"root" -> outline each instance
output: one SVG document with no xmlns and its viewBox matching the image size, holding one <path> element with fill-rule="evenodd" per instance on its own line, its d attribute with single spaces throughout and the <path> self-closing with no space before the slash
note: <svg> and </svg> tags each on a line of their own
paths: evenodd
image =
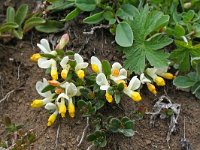
<svg viewBox="0 0 200 150">
<path fill-rule="evenodd" d="M 110 27 L 110 25 L 106 25 L 100 24 L 102 25 L 92 27 L 91 30 L 92 31 L 87 32 L 83 32 L 83 34 L 91 34 L 89 35 L 94 34 L 94 31 L 97 29 L 101 29 L 102 28 L 106 29 Z"/>
<path fill-rule="evenodd" d="M 0 101 L 0 103 L 8 99 L 13 92 L 15 92 L 16 89 L 9 91 Z"/>
</svg>

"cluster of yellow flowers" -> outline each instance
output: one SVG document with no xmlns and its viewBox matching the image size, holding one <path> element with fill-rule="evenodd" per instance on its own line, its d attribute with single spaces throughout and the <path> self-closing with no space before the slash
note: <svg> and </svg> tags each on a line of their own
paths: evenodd
<svg viewBox="0 0 200 150">
<path fill-rule="evenodd" d="M 74 81 L 68 79 L 69 73 L 83 81 L 85 80 L 86 69 L 90 63 L 84 62 L 83 57 L 76 53 L 72 55 L 66 56 L 60 56 L 57 50 L 63 50 L 69 40 L 68 34 L 64 34 L 55 49 L 51 51 L 49 43 L 46 39 L 42 39 L 39 44 L 36 45 L 41 49 L 41 53 L 37 53 L 32 55 L 31 60 L 38 63 L 38 67 L 46 69 L 50 69 L 50 74 L 52 79 L 47 81 L 47 79 L 43 78 L 43 81 L 38 81 L 36 84 L 36 89 L 40 96 L 44 98 L 33 100 L 31 106 L 34 108 L 39 108 L 43 106 L 48 110 L 54 113 L 49 117 L 47 126 L 50 126 L 54 123 L 58 114 L 60 114 L 64 118 L 66 115 L 67 110 L 71 118 L 75 117 L 75 105 L 72 99 L 77 96 L 81 96 L 80 89 L 85 87 L 78 84 Z M 105 75 L 101 61 L 97 57 L 93 56 L 91 58 L 91 67 L 93 71 L 96 75 L 96 84 L 98 84 L 101 90 L 105 91 L 105 98 L 109 103 L 113 103 L 113 93 L 111 93 L 109 89 L 112 88 L 112 82 L 123 85 L 123 93 L 129 96 L 133 101 L 138 102 L 142 99 L 140 94 L 137 90 L 141 89 L 141 84 L 146 84 L 150 92 L 156 95 L 157 91 L 153 83 L 154 82 L 159 86 L 164 86 L 165 82 L 163 78 L 169 79 L 173 79 L 174 77 L 171 73 L 167 73 L 167 68 L 162 69 L 152 68 L 147 68 L 145 72 L 140 75 L 140 80 L 137 76 L 133 76 L 129 82 L 127 78 L 127 70 L 123 68 L 121 64 L 117 62 L 113 63 L 110 69 L 111 74 L 108 76 Z M 48 87 L 52 87 L 49 91 L 44 89 Z M 69 62 L 74 62 L 74 65 L 73 65 Z M 149 78 L 145 77 L 146 74 Z"/>
</svg>

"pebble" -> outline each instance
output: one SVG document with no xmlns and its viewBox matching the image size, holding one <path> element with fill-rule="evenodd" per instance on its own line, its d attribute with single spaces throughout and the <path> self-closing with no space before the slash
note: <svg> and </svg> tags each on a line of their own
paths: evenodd
<svg viewBox="0 0 200 150">
<path fill-rule="evenodd" d="M 149 140 L 145 140 L 146 144 L 149 145 L 151 144 L 151 141 Z"/>
</svg>

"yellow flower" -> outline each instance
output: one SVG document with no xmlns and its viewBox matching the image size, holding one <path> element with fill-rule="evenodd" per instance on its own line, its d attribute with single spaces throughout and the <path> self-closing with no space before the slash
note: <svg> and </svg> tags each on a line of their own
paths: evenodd
<svg viewBox="0 0 200 150">
<path fill-rule="evenodd" d="M 83 70 L 78 70 L 76 73 L 79 79 L 83 79 L 85 76 L 85 74 Z"/>
<path fill-rule="evenodd" d="M 49 118 L 48 121 L 47 126 L 51 126 L 55 121 L 57 117 L 57 113 L 53 113 Z"/>
<path fill-rule="evenodd" d="M 91 66 L 93 71 L 98 74 L 102 72 L 102 66 L 101 62 L 97 57 L 93 56 L 91 58 Z"/>
<path fill-rule="evenodd" d="M 158 86 L 165 86 L 165 80 L 161 77 L 157 76 L 154 80 Z"/>
<path fill-rule="evenodd" d="M 173 74 L 169 73 L 165 73 L 161 76 L 164 78 L 170 80 L 174 79 L 174 78 Z"/>
<path fill-rule="evenodd" d="M 63 69 L 61 72 L 61 77 L 65 80 L 66 79 L 68 74 L 68 70 L 67 69 Z"/>
<path fill-rule="evenodd" d="M 75 107 L 73 103 L 71 102 L 69 102 L 68 107 L 69 114 L 71 118 L 74 118 L 75 116 Z"/>
<path fill-rule="evenodd" d="M 106 95 L 106 100 L 110 103 L 112 103 L 113 99 L 112 95 L 107 92 L 106 91 L 105 97 Z"/>
<path fill-rule="evenodd" d="M 31 105 L 31 107 L 35 108 L 39 108 L 43 106 L 45 104 L 43 100 L 37 99 L 33 101 Z"/>
<path fill-rule="evenodd" d="M 138 102 L 142 100 L 141 96 L 139 92 L 132 92 L 131 95 L 132 100 L 136 102 Z"/>
<path fill-rule="evenodd" d="M 62 118 L 64 118 L 66 113 L 66 108 L 65 103 L 63 103 L 58 106 L 59 110 L 60 115 L 61 113 Z"/>
<path fill-rule="evenodd" d="M 40 57 L 41 59 L 41 55 L 39 53 L 35 53 L 37 54 L 33 54 L 31 57 L 31 59 L 33 62 L 37 62 Z"/>
<path fill-rule="evenodd" d="M 150 83 L 147 83 L 147 87 L 149 91 L 155 95 L 157 94 L 157 93 L 156 89 L 154 85 Z"/>
<path fill-rule="evenodd" d="M 116 77 L 119 76 L 119 69 L 115 68 L 114 70 L 113 68 L 112 75 Z"/>
<path fill-rule="evenodd" d="M 57 80 L 58 78 L 58 73 L 56 69 L 52 69 L 51 72 L 51 76 L 53 80 Z"/>
<path fill-rule="evenodd" d="M 100 73 L 100 71 L 97 65 L 95 64 L 90 65 L 92 66 L 92 70 L 96 73 L 98 73 L 96 74 Z"/>
</svg>

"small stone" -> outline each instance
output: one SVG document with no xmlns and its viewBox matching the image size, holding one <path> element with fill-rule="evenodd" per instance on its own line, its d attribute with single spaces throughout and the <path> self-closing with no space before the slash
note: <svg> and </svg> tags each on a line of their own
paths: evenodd
<svg viewBox="0 0 200 150">
<path fill-rule="evenodd" d="M 146 144 L 149 145 L 151 144 L 151 141 L 149 140 L 145 140 Z"/>
</svg>

